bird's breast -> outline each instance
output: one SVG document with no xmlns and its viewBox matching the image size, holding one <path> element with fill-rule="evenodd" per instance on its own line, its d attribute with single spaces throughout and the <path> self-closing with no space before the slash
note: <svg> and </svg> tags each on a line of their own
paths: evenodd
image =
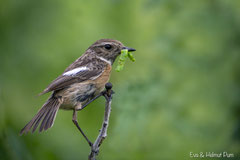
<svg viewBox="0 0 240 160">
<path fill-rule="evenodd" d="M 97 90 L 97 91 L 96 95 L 103 91 L 106 83 L 109 81 L 110 76 L 112 67 L 110 66 L 112 65 L 107 65 L 104 70 L 103 72 L 99 77 L 94 80 Z"/>
</svg>

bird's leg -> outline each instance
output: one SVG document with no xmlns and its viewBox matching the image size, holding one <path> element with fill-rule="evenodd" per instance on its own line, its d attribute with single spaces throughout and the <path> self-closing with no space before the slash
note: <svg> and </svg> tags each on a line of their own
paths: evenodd
<svg viewBox="0 0 240 160">
<path fill-rule="evenodd" d="M 104 91 L 102 92 L 98 95 L 96 96 L 92 99 L 82 106 L 81 107 L 81 108 L 75 110 L 78 111 L 83 109 L 87 106 L 92 102 L 101 96 L 102 96 Z"/>
<path fill-rule="evenodd" d="M 76 126 L 83 136 L 87 141 L 91 148 L 92 144 L 93 145 L 91 141 L 89 140 L 80 127 L 77 120 L 77 113 L 75 109 L 73 112 L 73 116 L 72 120 L 73 122 Z"/>
<path fill-rule="evenodd" d="M 105 96 L 107 92 L 106 90 L 104 91 L 103 91 L 98 95 L 96 96 L 88 102 L 82 106 L 81 107 L 81 108 L 75 110 L 77 111 L 81 110 L 85 108 L 87 106 L 92 102 L 97 99 L 101 96 L 104 96 L 106 98 Z M 114 92 L 115 91 L 111 90 L 111 94 L 114 94 Z"/>
</svg>

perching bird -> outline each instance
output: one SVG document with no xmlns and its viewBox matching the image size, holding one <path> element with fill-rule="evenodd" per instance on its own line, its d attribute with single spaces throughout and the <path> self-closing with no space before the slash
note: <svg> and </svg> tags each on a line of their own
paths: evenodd
<svg viewBox="0 0 240 160">
<path fill-rule="evenodd" d="M 52 127 L 57 113 L 59 109 L 73 110 L 73 122 L 88 141 L 78 124 L 76 116 L 76 111 L 81 109 L 83 105 L 87 103 L 97 95 L 101 93 L 104 89 L 105 84 L 109 81 L 112 65 L 117 57 L 121 54 L 121 49 L 128 49 L 128 51 L 135 51 L 135 49 L 126 47 L 120 42 L 116 40 L 108 39 L 102 39 L 97 41 L 88 48 L 85 53 L 81 56 L 66 69 L 63 74 L 56 78 L 40 95 L 50 92 L 53 92 L 47 101 L 29 123 L 21 130 L 20 134 L 27 133 L 32 129 L 32 133 L 36 130 L 39 124 L 41 123 L 39 130 L 40 132 L 49 128 Z"/>
</svg>

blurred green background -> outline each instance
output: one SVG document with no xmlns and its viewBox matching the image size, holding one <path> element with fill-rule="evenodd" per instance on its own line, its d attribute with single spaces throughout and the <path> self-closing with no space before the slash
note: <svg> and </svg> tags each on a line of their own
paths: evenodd
<svg viewBox="0 0 240 160">
<path fill-rule="evenodd" d="M 210 152 L 220 153 L 224 151 L 235 154 L 233 159 L 239 159 L 240 155 L 240 24 L 240 0 L 202 0 L 196 1 L 180 0 L 91 0 L 87 1 L 81 0 L 40 0 L 0 0 L 0 7 L 0 160 L 72 160 L 87 159 L 90 149 L 85 141 L 73 124 L 71 111 L 59 111 L 53 127 L 49 130 L 41 134 L 36 133 L 19 136 L 19 131 L 37 112 L 50 94 L 39 97 L 35 96 L 40 92 L 95 41 L 102 38 L 110 38 L 119 40 L 127 46 L 138 49 L 135 53 L 136 62 L 132 63 L 128 61 L 123 71 L 119 73 L 113 70 L 111 78 L 116 93 L 113 100 L 112 111 L 108 136 L 101 147 L 99 159 L 112 160 L 125 160 L 191 159 L 189 153 Z M 104 110 L 104 99 L 102 98 L 92 104 L 86 109 L 78 113 L 79 123 L 91 140 L 95 139 L 101 126 Z"/>
</svg>

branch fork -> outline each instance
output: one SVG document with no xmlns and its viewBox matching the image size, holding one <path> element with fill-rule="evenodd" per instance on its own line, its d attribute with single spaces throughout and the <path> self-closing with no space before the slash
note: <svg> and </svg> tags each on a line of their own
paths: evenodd
<svg viewBox="0 0 240 160">
<path fill-rule="evenodd" d="M 82 110 L 83 109 L 89 104 L 101 96 L 104 96 L 106 100 L 105 107 L 104 117 L 101 129 L 100 128 L 99 133 L 94 143 L 91 142 L 83 132 L 77 123 L 76 118 L 74 122 L 74 123 L 78 128 L 81 133 L 87 141 L 88 142 L 90 147 L 91 147 L 91 151 L 88 158 L 90 160 L 96 160 L 96 156 L 98 155 L 100 148 L 101 145 L 103 141 L 107 136 L 107 131 L 109 123 L 109 119 L 111 111 L 111 108 L 112 96 L 114 93 L 112 90 L 112 85 L 111 83 L 107 83 L 106 82 L 105 87 L 106 90 L 101 93 L 86 104 L 80 109 L 74 111 Z M 74 114 L 76 113 L 75 111 Z"/>
<path fill-rule="evenodd" d="M 106 100 L 105 109 L 104 118 L 101 129 L 100 128 L 99 134 L 97 138 L 91 147 L 91 152 L 89 156 L 89 160 L 96 160 L 96 156 L 98 155 L 100 147 L 103 141 L 107 136 L 107 131 L 109 123 L 109 119 L 111 111 L 112 94 L 115 93 L 110 89 L 112 89 L 112 85 L 111 83 L 107 83 L 105 86 L 106 90 L 103 92 L 103 96 L 104 96 Z"/>
</svg>

